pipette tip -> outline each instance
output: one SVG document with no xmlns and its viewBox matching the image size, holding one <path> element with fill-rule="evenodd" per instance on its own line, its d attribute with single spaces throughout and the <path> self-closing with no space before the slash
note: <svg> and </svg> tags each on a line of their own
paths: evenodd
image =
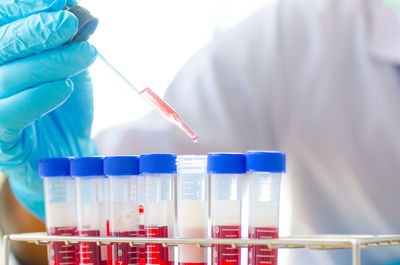
<svg viewBox="0 0 400 265">
<path fill-rule="evenodd" d="M 198 142 L 198 136 L 193 136 L 192 139 L 193 142 L 196 143 Z"/>
</svg>

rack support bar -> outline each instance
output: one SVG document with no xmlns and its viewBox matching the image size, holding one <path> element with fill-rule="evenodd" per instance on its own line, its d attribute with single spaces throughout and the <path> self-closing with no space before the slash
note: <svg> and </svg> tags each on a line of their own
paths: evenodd
<svg viewBox="0 0 400 265">
<path fill-rule="evenodd" d="M 8 265 L 9 254 L 10 244 L 10 240 L 8 235 L 4 235 L 3 238 L 3 242 L 2 253 L 1 257 L 2 257 L 0 265 Z"/>
<path fill-rule="evenodd" d="M 360 265 L 361 263 L 361 248 L 360 244 L 358 240 L 353 240 L 352 245 L 352 265 Z"/>
</svg>

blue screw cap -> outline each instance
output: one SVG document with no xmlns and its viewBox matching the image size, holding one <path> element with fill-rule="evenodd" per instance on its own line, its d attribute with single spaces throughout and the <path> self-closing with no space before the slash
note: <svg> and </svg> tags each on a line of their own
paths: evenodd
<svg viewBox="0 0 400 265">
<path fill-rule="evenodd" d="M 245 154 L 239 153 L 209 153 L 207 157 L 207 172 L 210 174 L 246 174 L 246 158 Z"/>
<path fill-rule="evenodd" d="M 137 156 L 114 156 L 112 157 L 105 157 L 104 160 L 104 174 L 109 175 L 138 175 L 139 173 L 139 157 Z"/>
<path fill-rule="evenodd" d="M 140 168 L 140 173 L 155 174 L 174 174 L 177 172 L 176 161 L 177 156 L 174 154 L 144 154 L 140 156 L 140 163 L 139 161 Z"/>
<path fill-rule="evenodd" d="M 272 151 L 248 151 L 246 157 L 246 168 L 248 172 L 254 171 L 257 172 L 271 172 L 273 173 L 286 172 L 286 155 L 284 152 Z"/>
<path fill-rule="evenodd" d="M 66 176 L 70 176 L 70 158 L 47 158 L 45 159 L 41 159 L 39 163 L 39 176 L 42 177 L 51 177 Z"/>
<path fill-rule="evenodd" d="M 70 164 L 70 172 L 72 176 L 82 177 L 89 176 L 100 176 L 104 175 L 104 158 L 102 157 L 84 157 L 80 158 L 75 158 L 71 159 Z"/>
</svg>

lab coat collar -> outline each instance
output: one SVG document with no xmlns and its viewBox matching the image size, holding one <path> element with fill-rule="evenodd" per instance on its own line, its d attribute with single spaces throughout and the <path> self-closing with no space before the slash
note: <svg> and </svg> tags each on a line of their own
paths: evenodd
<svg viewBox="0 0 400 265">
<path fill-rule="evenodd" d="M 372 56 L 376 59 L 383 62 L 394 64 L 400 64 L 400 10 L 396 10 L 396 8 L 390 6 L 383 1 L 385 0 L 369 0 L 369 4 L 371 19 L 371 31 L 369 47 Z"/>
</svg>

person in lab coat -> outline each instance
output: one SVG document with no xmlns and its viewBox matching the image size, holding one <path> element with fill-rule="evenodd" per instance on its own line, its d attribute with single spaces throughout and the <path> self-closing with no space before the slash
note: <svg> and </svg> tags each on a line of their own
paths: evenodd
<svg viewBox="0 0 400 265">
<path fill-rule="evenodd" d="M 400 130 L 400 9 L 398 1 L 380 0 L 284 0 L 271 1 L 267 7 L 236 27 L 220 36 L 192 58 L 179 73 L 167 91 L 165 98 L 199 135 L 199 144 L 194 144 L 181 132 L 154 113 L 132 123 L 106 130 L 96 138 L 99 155 L 136 154 L 154 152 L 174 152 L 180 154 L 203 154 L 214 151 L 245 151 L 251 149 L 271 149 L 287 151 L 288 176 L 284 181 L 291 212 L 282 216 L 282 229 L 290 228 L 290 235 L 333 234 L 400 234 L 400 212 L 398 208 L 400 177 L 400 144 L 397 140 Z M 322 251 L 310 250 L 290 250 L 288 264 L 351 264 L 351 252 L 347 250 Z M 29 159 L 18 165 L 6 162 L 13 159 L 0 147 L 0 165 L 8 177 L 17 199 L 34 214 L 40 217 L 40 199 L 33 206 L 17 187 L 25 184 L 17 180 L 20 169 Z M 393 247 L 362 250 L 363 265 L 400 264 L 400 250 Z M 64 151 L 69 141 L 62 141 L 62 147 L 55 147 L 58 141 L 37 142 L 52 150 L 36 156 L 78 155 L 73 151 Z M 72 144 L 85 155 L 93 153 L 88 142 Z M 88 83 L 78 81 L 74 83 L 74 93 L 82 87 L 89 87 Z M 36 165 L 30 164 L 28 175 L 35 181 Z M 23 131 L 52 114 L 52 109 L 48 114 L 39 120 L 31 121 Z M 87 140 L 90 131 L 85 131 L 82 137 Z M 81 118 L 91 114 L 88 110 Z M 65 129 L 68 138 L 68 125 Z"/>
</svg>

